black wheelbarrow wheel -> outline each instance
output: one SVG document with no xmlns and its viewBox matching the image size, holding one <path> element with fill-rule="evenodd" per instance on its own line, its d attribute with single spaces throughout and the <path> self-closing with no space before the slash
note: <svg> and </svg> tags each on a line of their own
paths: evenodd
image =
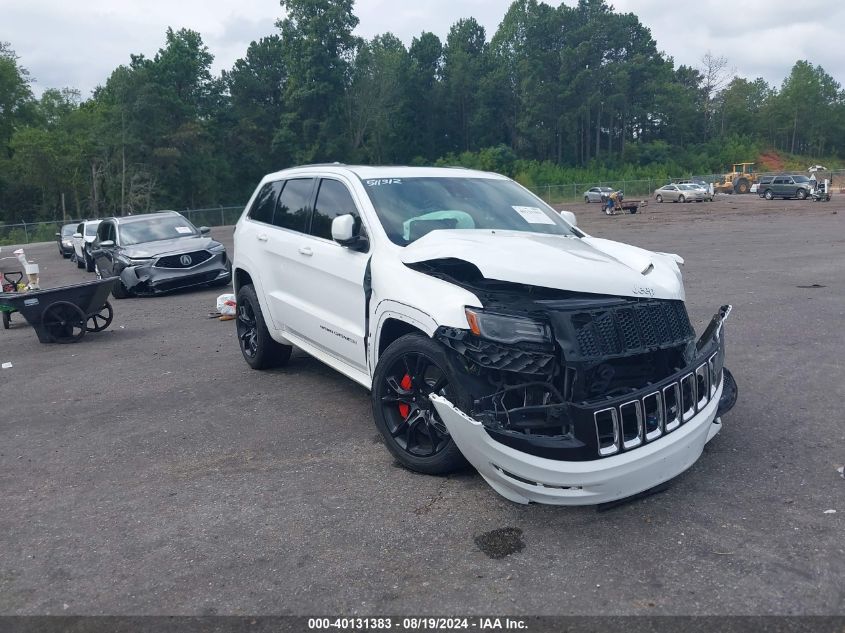
<svg viewBox="0 0 845 633">
<path fill-rule="evenodd" d="M 63 301 L 59 301 L 51 304 L 45 309 L 42 315 L 42 326 L 53 342 L 62 344 L 78 342 L 86 333 L 86 324 L 87 318 L 84 312 L 75 304 Z"/>
<path fill-rule="evenodd" d="M 101 309 L 96 313 L 89 315 L 87 319 L 85 328 L 87 332 L 100 332 L 109 327 L 113 319 L 113 309 L 110 303 L 106 301 Z"/>
<path fill-rule="evenodd" d="M 6 311 L 2 311 L 2 318 L 3 328 L 7 330 L 10 328 L 11 320 L 10 313 Z"/>
</svg>

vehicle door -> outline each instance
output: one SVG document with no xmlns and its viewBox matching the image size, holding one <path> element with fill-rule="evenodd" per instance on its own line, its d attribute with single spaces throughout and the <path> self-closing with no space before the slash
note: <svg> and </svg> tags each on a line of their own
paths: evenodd
<svg viewBox="0 0 845 633">
<path fill-rule="evenodd" d="M 785 194 L 791 197 L 797 197 L 799 188 L 793 177 L 787 178 L 786 187 L 787 193 Z"/>
<path fill-rule="evenodd" d="M 333 240 L 331 234 L 332 221 L 339 215 L 352 214 L 358 235 L 368 235 L 359 208 L 349 187 L 340 178 L 324 177 L 319 180 L 307 235 L 297 235 L 295 274 L 290 284 L 291 300 L 286 325 L 316 346 L 362 371 L 367 371 L 366 336 L 366 302 L 364 279 L 369 259 L 369 244 L 358 245 L 353 248 L 342 246 Z"/>
<path fill-rule="evenodd" d="M 677 202 L 679 198 L 680 192 L 677 186 L 673 185 L 668 185 L 666 188 L 666 193 L 663 197 L 674 202 Z"/>
<path fill-rule="evenodd" d="M 781 197 L 787 195 L 786 188 L 786 184 L 788 179 L 783 177 L 777 177 L 773 180 L 771 188 L 773 195 Z"/>
<path fill-rule="evenodd" d="M 297 296 L 301 282 L 298 277 L 307 273 L 302 264 L 302 257 L 298 251 L 307 230 L 316 179 L 312 176 L 299 178 L 293 177 L 283 181 L 278 181 L 259 193 L 256 203 L 263 197 L 262 203 L 255 211 L 262 216 L 259 221 L 264 222 L 269 219 L 269 223 L 254 231 L 257 247 L 260 251 L 261 276 L 264 295 L 272 321 L 277 329 L 301 335 L 294 325 L 294 317 L 301 309 L 302 300 Z M 268 219 L 265 207 L 273 200 L 272 213 Z"/>
<path fill-rule="evenodd" d="M 115 266 L 115 255 L 117 248 L 117 233 L 114 221 L 103 221 L 98 226 L 96 236 L 91 249 L 95 264 L 102 278 L 112 277 L 116 275 Z"/>
</svg>

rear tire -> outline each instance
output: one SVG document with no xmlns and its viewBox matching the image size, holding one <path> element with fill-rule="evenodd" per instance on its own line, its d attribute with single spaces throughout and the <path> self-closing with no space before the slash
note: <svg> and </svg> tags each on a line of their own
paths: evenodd
<svg viewBox="0 0 845 633">
<path fill-rule="evenodd" d="M 288 362 L 292 351 L 292 346 L 279 343 L 272 338 L 266 325 L 260 305 L 253 286 L 249 284 L 240 287 L 236 295 L 237 308 L 236 329 L 240 348 L 244 359 L 250 367 L 256 370 L 261 370 L 284 365 Z"/>
<path fill-rule="evenodd" d="M 657 195 L 656 197 L 656 201 L 659 203 L 663 203 L 663 198 L 661 195 Z"/>
<path fill-rule="evenodd" d="M 435 475 L 446 474 L 465 467 L 467 463 L 427 396 L 433 393 L 444 396 L 457 407 L 465 411 L 470 410 L 470 395 L 462 388 L 458 371 L 441 345 L 423 334 L 412 333 L 401 337 L 392 343 L 380 357 L 373 378 L 372 401 L 375 423 L 392 455 L 405 467 L 416 472 Z"/>
<path fill-rule="evenodd" d="M 764 198 L 767 200 L 773 200 L 774 196 L 772 191 L 768 188 L 764 193 Z"/>
</svg>

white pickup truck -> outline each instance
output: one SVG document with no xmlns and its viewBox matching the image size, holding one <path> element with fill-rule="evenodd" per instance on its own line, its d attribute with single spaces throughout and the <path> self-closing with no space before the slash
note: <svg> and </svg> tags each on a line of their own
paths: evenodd
<svg viewBox="0 0 845 633">
<path fill-rule="evenodd" d="M 294 168 L 267 175 L 258 186 L 235 228 L 234 284 L 237 297 L 237 333 L 244 358 L 252 368 L 263 369 L 287 362 L 294 345 L 371 390 L 374 420 L 392 454 L 407 468 L 430 474 L 447 473 L 470 462 L 495 490 L 512 501 L 573 505 L 595 504 L 629 497 L 674 477 L 696 462 L 705 444 L 721 429 L 721 417 L 736 401 L 736 384 L 724 364 L 723 324 L 731 306 L 722 306 L 697 340 L 685 309 L 679 257 L 589 236 L 577 228 L 572 213 L 559 213 L 512 180 L 497 174 L 450 168 L 372 167 L 329 164 Z"/>
</svg>

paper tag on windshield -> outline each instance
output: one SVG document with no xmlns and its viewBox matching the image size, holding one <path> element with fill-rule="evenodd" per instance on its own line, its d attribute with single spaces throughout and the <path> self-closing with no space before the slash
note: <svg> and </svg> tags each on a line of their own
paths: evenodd
<svg viewBox="0 0 845 633">
<path fill-rule="evenodd" d="M 178 233 L 183 234 L 188 234 L 192 233 L 192 231 L 189 227 L 183 226 L 176 226 L 175 229 Z"/>
<path fill-rule="evenodd" d="M 555 225 L 555 221 L 551 218 L 539 208 L 522 206 L 512 206 L 513 209 L 530 224 L 548 224 Z"/>
</svg>

